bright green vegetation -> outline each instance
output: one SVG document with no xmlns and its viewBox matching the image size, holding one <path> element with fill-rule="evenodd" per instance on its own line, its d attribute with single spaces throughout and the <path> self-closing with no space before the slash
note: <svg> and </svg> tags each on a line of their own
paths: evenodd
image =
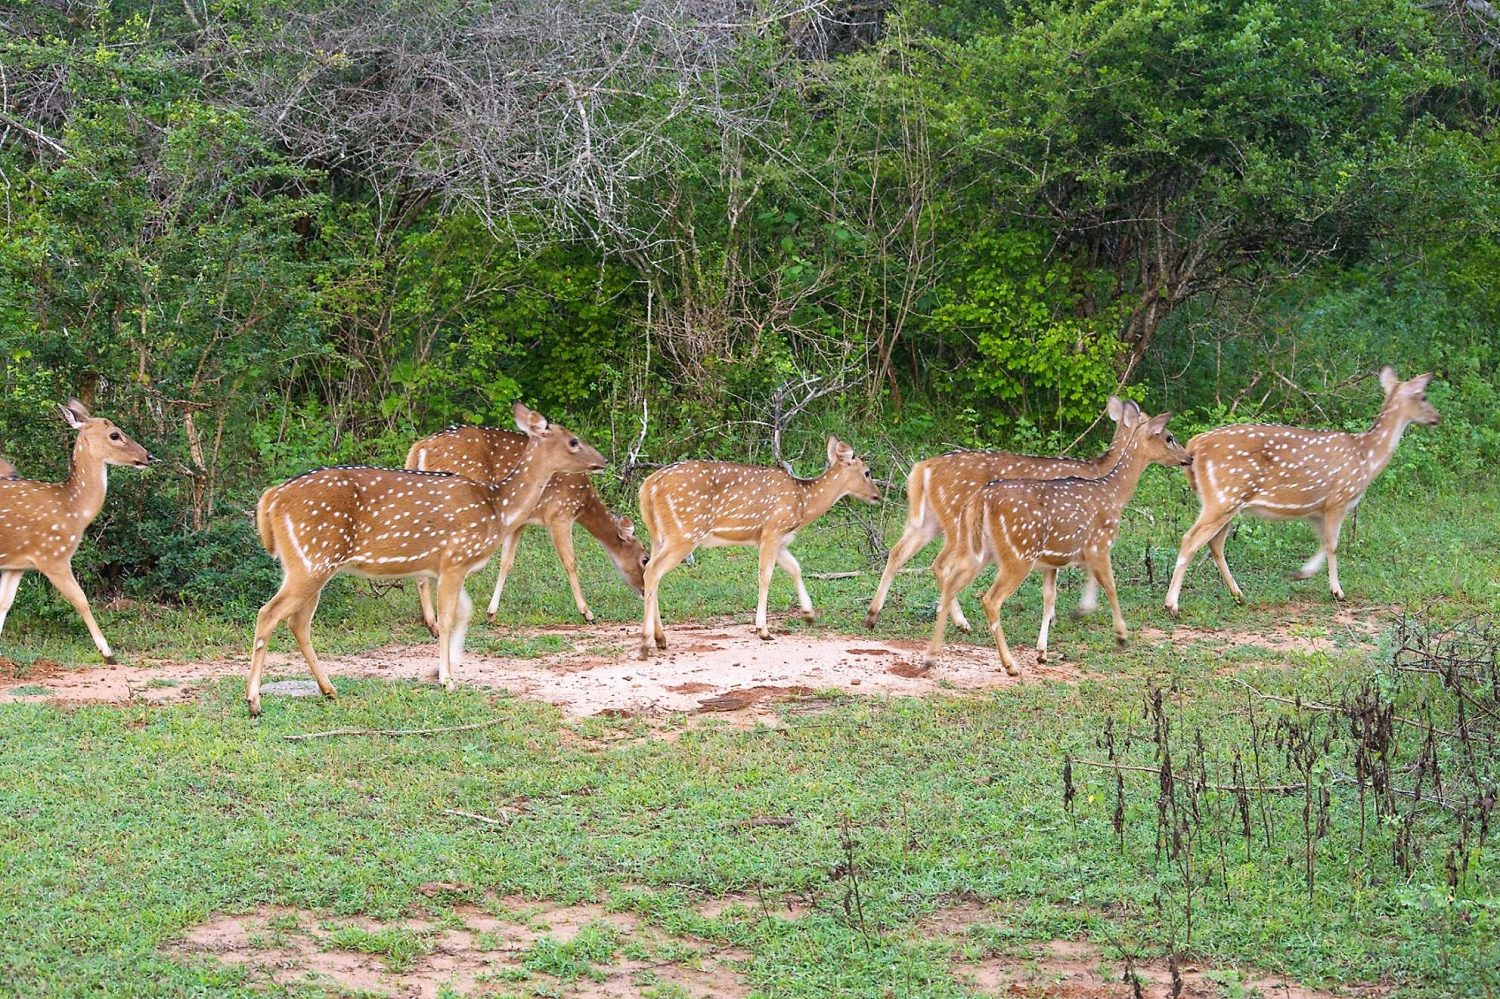
<svg viewBox="0 0 1500 999">
<path fill-rule="evenodd" d="M 1142 704 L 1149 680 L 1165 688 L 1181 750 L 1198 728 L 1216 753 L 1248 746 L 1243 680 L 1267 693 L 1329 701 L 1379 672 L 1389 653 L 1365 649 L 1339 624 L 1321 582 L 1289 583 L 1282 574 L 1304 559 L 1311 536 L 1301 526 L 1246 523 L 1229 555 L 1254 605 L 1234 607 L 1207 564 L 1197 567 L 1184 594 L 1184 624 L 1325 640 L 1315 652 L 1225 649 L 1210 640 L 1115 650 L 1106 622 L 1060 619 L 1053 646 L 1087 670 L 1081 684 L 1043 684 L 961 699 L 838 699 L 786 708 L 779 729 L 689 728 L 675 743 L 649 737 L 637 719 L 562 720 L 553 708 L 466 688 L 449 697 L 428 686 L 339 679 L 340 701 L 270 698 L 259 724 L 244 717 L 242 679 L 222 681 L 190 704 L 162 707 L 0 707 L 0 894 L 8 913 L 0 950 L 4 986 L 19 995 L 240 995 L 240 972 L 162 949 L 212 913 L 288 905 L 321 914 L 339 947 L 374 954 L 397 971 L 432 945 L 419 933 L 339 927 L 339 917 L 442 916 L 450 905 L 513 893 L 565 903 L 606 898 L 647 920 L 750 951 L 745 977 L 765 996 L 962 996 L 947 963 L 957 945 L 916 929 L 930 913 L 964 900 L 995 901 L 1000 915 L 963 944 L 972 953 L 1014 953 L 1046 939 L 1080 937 L 1150 956 L 1176 944 L 1230 977 L 1271 970 L 1314 985 L 1386 980 L 1407 995 L 1481 994 L 1495 982 L 1494 843 L 1474 855 L 1456 892 L 1445 883 L 1443 851 L 1452 829 L 1423 812 L 1414 828 L 1427 848 L 1408 875 L 1391 862 L 1396 824 L 1361 826 L 1355 789 L 1334 784 L 1328 833 L 1317 842 L 1315 892 L 1306 892 L 1300 795 L 1264 797 L 1274 844 L 1230 839 L 1197 876 L 1191 945 L 1186 943 L 1181 873 L 1155 850 L 1156 776 L 1127 774 L 1123 850 L 1113 831 L 1110 775 L 1076 766 L 1073 817 L 1063 808 L 1063 758 L 1103 760 L 1098 741 L 1111 718 L 1129 763 L 1146 766 Z M 1428 498 L 1416 512 L 1395 474 L 1369 496 L 1344 550 L 1345 584 L 1357 609 L 1439 601 L 1442 621 L 1496 609 L 1498 492 L 1491 486 Z M 1177 473 L 1151 472 L 1115 560 L 1132 627 L 1164 627 L 1161 574 L 1191 513 Z M 242 654 L 249 625 L 140 608 L 104 617 L 127 656 Z M 844 509 L 798 544 L 811 571 L 866 570 L 858 579 L 812 583 L 824 629 L 853 633 L 875 578 Z M 507 626 L 567 620 L 572 603 L 543 536 L 528 537 L 507 590 L 498 633 L 476 624 L 475 642 L 506 654 L 526 654 Z M 718 549 L 668 579 L 669 622 L 732 611 L 747 621 L 754 595 L 752 558 Z M 422 640 L 411 594 L 374 599 L 351 587 L 324 608 L 314 634 L 329 653 L 400 639 Z M 606 967 L 621 943 L 598 925 L 566 943 L 543 939 L 524 954 L 523 968 L 571 981 Z M 13 619 L 5 644 L 87 664 L 93 655 L 72 621 Z M 421 740 L 348 739 L 288 744 L 281 736 L 335 727 L 446 726 L 499 718 L 505 725 Z M 585 585 L 601 618 L 630 620 L 637 606 L 594 545 L 580 544 Z M 705 921 L 693 907 L 725 892 L 812 899 L 813 911 L 794 921 L 761 919 L 751 906 Z M 922 636 L 934 590 L 926 573 L 901 576 L 881 633 Z M 1040 597 L 1034 579 L 1006 608 L 1017 645 L 1034 635 Z M 442 812 L 445 807 L 492 816 L 520 806 L 510 826 L 490 829 Z M 1293 779 L 1280 754 L 1267 750 L 1265 784 Z M 416 889 L 428 881 L 469 886 L 434 898 Z M 794 815 L 792 827 L 757 827 L 742 819 Z M 791 606 L 792 593 L 779 580 L 775 606 Z M 800 623 L 778 639 L 792 655 Z M 502 987 L 530 995 L 521 973 Z M 1148 545 L 1158 583 L 1144 583 Z M 857 887 L 862 917 L 844 906 Z"/>
</svg>

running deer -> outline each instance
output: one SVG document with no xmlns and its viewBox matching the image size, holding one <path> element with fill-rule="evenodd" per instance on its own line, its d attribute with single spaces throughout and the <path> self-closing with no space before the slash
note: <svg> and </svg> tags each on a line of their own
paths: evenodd
<svg viewBox="0 0 1500 999">
<path fill-rule="evenodd" d="M 1372 428 L 1360 434 L 1274 425 L 1230 425 L 1195 436 L 1187 446 L 1194 459 L 1187 476 L 1201 503 L 1200 515 L 1183 539 L 1166 598 L 1166 607 L 1175 617 L 1185 573 L 1195 554 L 1207 543 L 1223 580 L 1237 601 L 1245 599 L 1225 560 L 1224 545 L 1235 514 L 1242 511 L 1267 520 L 1305 519 L 1319 536 L 1319 549 L 1291 578 L 1308 579 L 1327 561 L 1329 587 L 1336 600 L 1345 598 L 1338 576 L 1337 549 L 1343 520 L 1388 463 L 1409 424 L 1436 425 L 1441 417 L 1424 396 L 1431 373 L 1400 382 L 1394 367 L 1385 366 L 1378 376 L 1386 399 Z"/>
<path fill-rule="evenodd" d="M 1117 426 L 1106 454 L 1090 459 L 1033 456 L 994 451 L 956 451 L 926 459 L 913 466 L 906 483 L 909 510 L 902 536 L 892 550 L 865 619 L 866 628 L 874 628 L 897 571 L 940 533 L 950 538 L 964 503 L 985 484 L 996 479 L 1047 479 L 1068 476 L 1096 478 L 1112 467 L 1129 432 L 1124 415 L 1140 416 L 1137 405 L 1110 395 L 1106 413 Z M 1090 614 L 1097 608 L 1097 582 L 1087 573 L 1077 612 L 1080 617 Z M 960 606 L 950 608 L 954 623 L 965 632 L 972 630 Z"/>
<path fill-rule="evenodd" d="M 767 623 L 768 588 L 775 565 L 779 564 L 794 582 L 803 618 L 811 622 L 815 614 L 797 562 L 788 549 L 798 531 L 827 512 L 843 497 L 850 494 L 875 504 L 881 497 L 865 462 L 857 458 L 850 446 L 831 436 L 827 446 L 827 469 L 815 479 L 799 479 L 780 469 L 714 461 L 684 461 L 653 472 L 641 485 L 639 498 L 641 517 L 650 533 L 653 549 L 644 575 L 645 608 L 640 659 L 650 658 L 653 641 L 658 648 L 667 648 L 658 601 L 661 578 L 698 547 L 751 546 L 759 549 L 759 589 L 755 623 L 758 636 L 765 641 L 771 638 Z"/>
<path fill-rule="evenodd" d="M 999 480 L 988 484 L 966 502 L 932 569 L 942 590 L 934 629 L 925 662 L 933 666 L 942 647 L 946 619 L 961 594 L 987 564 L 997 563 L 997 577 L 981 600 L 1005 671 L 1012 676 L 1020 674 L 1005 638 L 1000 615 L 1003 602 L 1020 587 L 1039 562 L 1043 567 L 1043 615 L 1037 643 L 1038 661 L 1045 661 L 1050 625 L 1055 618 L 1056 578 L 1060 567 L 1082 564 L 1103 588 L 1111 607 L 1117 641 L 1123 644 L 1129 635 L 1118 601 L 1110 557 L 1123 513 L 1147 464 L 1186 465 L 1193 459 L 1166 428 L 1170 413 L 1153 417 L 1127 413 L 1128 435 L 1111 470 L 1096 478 L 1071 477 L 1043 480 Z"/>
<path fill-rule="evenodd" d="M 348 572 L 374 578 L 418 577 L 437 582 L 438 680 L 451 692 L 455 687 L 451 670 L 458 664 L 472 607 L 464 587 L 465 579 L 482 568 L 507 536 L 521 530 L 554 473 L 604 470 L 604 456 L 571 433 L 516 402 L 516 424 L 529 438 L 521 457 L 509 474 L 495 483 L 477 482 L 453 474 L 364 467 L 338 467 L 310 471 L 265 491 L 257 504 L 256 521 L 263 545 L 283 566 L 281 589 L 259 610 L 246 697 L 252 717 L 260 714 L 260 690 L 270 634 L 285 619 L 323 695 L 337 696 L 310 643 L 310 626 L 322 588 L 336 573 Z"/>
<path fill-rule="evenodd" d="M 0 630 L 26 571 L 34 569 L 42 573 L 79 614 L 106 663 L 117 662 L 93 616 L 87 598 L 72 573 L 71 562 L 84 532 L 103 509 L 107 488 L 107 466 L 112 464 L 143 468 L 151 461 L 149 453 L 106 418 L 93 418 L 78 400 L 71 400 L 60 409 L 66 424 L 78 433 L 73 449 L 69 478 L 58 484 L 16 478 L 7 462 L 10 477 L 0 478 Z"/>
<path fill-rule="evenodd" d="M 578 611 L 590 624 L 595 618 L 583 595 L 577 572 L 572 526 L 576 521 L 599 541 L 623 578 L 639 596 L 643 591 L 643 578 L 647 557 L 644 547 L 635 536 L 632 521 L 611 514 L 586 474 L 559 473 L 548 483 L 526 524 L 546 527 L 567 576 Z M 416 441 L 408 452 L 404 467 L 415 470 L 451 472 L 483 483 L 503 479 L 521 458 L 528 438 L 523 434 L 502 429 L 479 427 L 452 427 Z M 510 571 L 521 532 L 508 533 L 500 551 L 500 570 L 487 610 L 488 620 L 495 620 L 501 593 Z M 418 589 L 424 623 L 435 636 L 437 623 L 432 608 L 429 583 L 421 579 Z"/>
</svg>

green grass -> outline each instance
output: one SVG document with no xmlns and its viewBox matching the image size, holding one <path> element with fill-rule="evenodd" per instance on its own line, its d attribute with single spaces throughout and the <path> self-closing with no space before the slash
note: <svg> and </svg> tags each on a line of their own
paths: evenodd
<svg viewBox="0 0 1500 999">
<path fill-rule="evenodd" d="M 1079 685 L 1041 684 L 966 698 L 835 699 L 816 712 L 786 710 L 779 728 L 684 730 L 677 740 L 595 738 L 606 730 L 635 731 L 638 719 L 564 721 L 553 708 L 466 688 L 450 696 L 427 686 L 339 678 L 340 700 L 270 698 L 258 723 L 244 716 L 242 678 L 218 682 L 194 702 L 160 707 L 0 704 L 0 994 L 79 996 L 253 995 L 242 971 L 169 953 L 170 942 L 211 914 L 276 905 L 312 910 L 332 928 L 348 917 L 446 916 L 459 899 L 418 892 L 429 881 L 565 903 L 607 898 L 650 923 L 749 951 L 746 979 L 764 996 L 962 996 L 948 964 L 957 944 L 921 932 L 922 919 L 959 899 L 994 904 L 995 925 L 974 930 L 960 946 L 1001 952 L 1062 935 L 1159 951 L 1182 936 L 1177 873 L 1156 855 L 1152 776 L 1130 779 L 1124 852 L 1110 825 L 1112 783 L 1103 772 L 1082 772 L 1074 822 L 1062 808 L 1062 758 L 1094 757 L 1105 720 L 1138 733 L 1146 681 L 1171 687 L 1183 727 L 1226 747 L 1244 744 L 1243 691 L 1224 668 L 1269 691 L 1325 696 L 1369 677 L 1378 659 L 1352 643 L 1307 656 L 1140 642 L 1116 651 L 1106 620 L 1059 619 L 1052 646 L 1088 669 Z M 1192 952 L 1231 982 L 1256 968 L 1318 985 L 1384 980 L 1409 995 L 1484 994 L 1497 988 L 1495 847 L 1480 855 L 1462 893 L 1450 898 L 1435 847 L 1408 878 L 1389 863 L 1391 830 L 1375 828 L 1359 843 L 1357 800 L 1338 792 L 1310 898 L 1300 870 L 1300 797 L 1271 799 L 1274 846 L 1232 844 L 1223 878 L 1198 892 Z M 1342 549 L 1344 585 L 1357 608 L 1441 601 L 1445 613 L 1493 612 L 1500 603 L 1500 487 L 1491 485 L 1419 499 L 1382 480 Z M 1185 624 L 1340 636 L 1323 582 L 1285 579 L 1311 550 L 1305 527 L 1247 522 L 1228 550 L 1252 605 L 1235 606 L 1206 561 L 1196 565 L 1182 598 Z M 1131 627 L 1167 625 L 1159 605 L 1178 536 L 1193 517 L 1180 476 L 1153 469 L 1128 520 L 1115 562 Z M 508 629 L 573 621 L 577 613 L 545 536 L 528 536 L 503 599 L 498 630 L 476 623 L 469 646 L 504 655 L 546 655 L 552 644 Z M 114 646 L 136 660 L 247 653 L 249 622 L 140 605 L 98 615 Z M 809 583 L 825 629 L 855 634 L 878 569 L 863 550 L 865 508 L 842 508 L 796 544 L 806 571 L 865 570 L 863 577 Z M 427 642 L 410 589 L 373 596 L 364 584 L 340 583 L 318 614 L 314 640 L 327 657 L 394 641 Z M 667 623 L 754 610 L 754 554 L 732 549 L 700 552 L 698 566 L 674 571 L 663 592 Z M 9 617 L 0 654 L 22 663 L 44 657 L 88 667 L 96 657 L 77 620 L 33 596 Z M 590 976 L 627 945 L 598 926 L 573 942 L 539 941 L 525 966 L 563 978 Z M 579 539 L 584 589 L 601 620 L 635 621 L 640 606 L 590 540 Z M 900 577 L 879 629 L 886 636 L 925 636 L 936 591 L 924 572 Z M 499 717 L 507 724 L 423 740 L 344 739 L 291 744 L 284 735 L 331 728 L 440 727 Z M 728 892 L 813 899 L 813 911 L 797 920 L 763 919 L 750 906 L 707 921 L 692 906 Z M 405 968 L 429 945 L 419 933 L 341 929 L 335 941 Z M 1033 640 L 1041 598 L 1034 579 L 1005 608 L 1013 645 Z M 524 801 L 508 827 L 483 827 L 442 810 L 495 814 Z M 793 814 L 792 827 L 747 827 L 743 818 Z M 881 512 L 892 540 L 904 509 L 897 496 Z M 778 573 L 772 606 L 790 607 L 793 593 Z M 844 904 L 857 886 L 863 918 Z"/>
</svg>

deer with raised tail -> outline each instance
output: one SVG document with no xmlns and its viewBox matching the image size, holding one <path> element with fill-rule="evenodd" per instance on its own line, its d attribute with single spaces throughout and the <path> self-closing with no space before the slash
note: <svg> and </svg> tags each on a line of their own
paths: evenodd
<svg viewBox="0 0 1500 999">
<path fill-rule="evenodd" d="M 586 474 L 559 473 L 545 486 L 540 499 L 525 524 L 546 527 L 570 585 L 576 608 L 590 624 L 595 618 L 582 592 L 576 566 L 572 527 L 576 521 L 598 540 L 624 579 L 638 595 L 642 594 L 647 555 L 630 520 L 611 514 Z M 522 456 L 528 437 L 518 432 L 486 427 L 452 427 L 416 441 L 409 450 L 404 467 L 414 470 L 450 472 L 481 482 L 497 482 L 509 473 Z M 511 569 L 521 531 L 508 534 L 501 548 L 499 574 L 486 612 L 489 620 L 495 619 L 502 590 Z M 429 583 L 420 579 L 418 586 L 424 624 L 436 635 L 436 619 L 432 608 Z"/>
<path fill-rule="evenodd" d="M 1237 601 L 1245 599 L 1227 564 L 1223 548 L 1235 516 L 1242 511 L 1267 520 L 1305 519 L 1319 536 L 1319 549 L 1291 578 L 1308 579 L 1327 563 L 1329 588 L 1336 600 L 1345 598 L 1339 579 L 1337 551 L 1342 522 L 1390 460 L 1409 424 L 1436 425 L 1441 418 L 1425 396 L 1431 373 L 1402 382 L 1393 367 L 1385 366 L 1379 376 L 1385 402 L 1372 428 L 1360 433 L 1257 424 L 1226 426 L 1195 436 L 1187 446 L 1194 459 L 1187 476 L 1202 505 L 1199 517 L 1183 538 L 1166 598 L 1166 609 L 1175 616 L 1186 571 L 1194 556 L 1207 543 L 1222 579 Z"/>
<path fill-rule="evenodd" d="M 1129 431 L 1112 467 L 1100 477 L 993 481 L 970 497 L 932 568 L 941 590 L 936 620 L 925 663 L 933 666 L 942 647 L 946 620 L 961 594 L 987 564 L 997 563 L 997 578 L 981 600 L 1003 665 L 1007 675 L 1020 675 L 1001 626 L 1001 607 L 1039 564 L 1043 567 L 1043 615 L 1037 643 L 1038 661 L 1045 661 L 1050 626 L 1055 617 L 1057 571 L 1067 565 L 1083 565 L 1102 587 L 1110 604 L 1117 641 L 1124 644 L 1129 633 L 1119 605 L 1111 560 L 1123 513 L 1147 464 L 1186 465 L 1193 459 L 1166 428 L 1170 413 L 1152 417 L 1129 412 L 1121 419 Z"/>
<path fill-rule="evenodd" d="M 342 467 L 313 470 L 265 491 L 256 508 L 256 524 L 266 550 L 281 562 L 284 577 L 279 591 L 259 610 L 246 697 L 251 716 L 261 713 L 260 690 L 270 634 L 285 620 L 322 693 L 332 699 L 336 694 L 313 650 L 309 630 L 322 588 L 336 573 L 345 572 L 376 578 L 416 577 L 436 583 L 436 618 L 439 647 L 438 679 L 447 690 L 454 690 L 453 669 L 459 662 L 472 605 L 463 586 L 467 577 L 483 568 L 495 551 L 527 522 L 553 474 L 603 471 L 604 456 L 570 432 L 516 402 L 514 409 L 517 424 L 528 440 L 517 464 L 498 482 L 478 482 L 454 474 L 365 467 Z"/>
<path fill-rule="evenodd" d="M 865 620 L 866 628 L 874 628 L 896 574 L 913 557 L 938 535 L 951 536 L 963 505 L 973 494 L 994 479 L 1045 479 L 1075 476 L 1093 479 L 1112 467 L 1129 432 L 1125 416 L 1138 417 L 1140 412 L 1135 403 L 1109 396 L 1106 413 L 1116 426 L 1110 446 L 1103 455 L 1090 459 L 1033 456 L 994 451 L 954 451 L 915 463 L 905 482 L 909 511 L 901 538 L 891 551 Z M 1080 617 L 1090 614 L 1097 608 L 1097 582 L 1087 573 L 1077 612 Z M 950 608 L 955 625 L 966 632 L 972 630 L 960 606 Z"/>
<path fill-rule="evenodd" d="M 764 640 L 772 638 L 767 623 L 768 588 L 775 566 L 779 564 L 793 580 L 804 620 L 813 621 L 815 613 L 797 561 L 788 550 L 798 531 L 829 511 L 840 499 L 849 494 L 875 504 L 881 498 L 869 469 L 848 444 L 830 436 L 827 445 L 827 468 L 818 478 L 800 479 L 781 469 L 717 461 L 684 461 L 659 470 L 644 479 L 639 492 L 640 512 L 654 546 L 645 570 L 645 608 L 640 659 L 649 659 L 653 646 L 667 648 L 658 600 L 661 579 L 697 547 L 748 546 L 759 550 L 759 588 L 755 622 L 757 635 Z"/>
<path fill-rule="evenodd" d="M 71 562 L 84 533 L 102 509 L 107 491 L 107 465 L 143 468 L 152 460 L 146 450 L 107 419 L 91 417 L 87 409 L 75 399 L 60 408 L 64 421 L 77 432 L 68 479 L 58 484 L 12 477 L 15 470 L 5 463 L 10 475 L 0 479 L 0 630 L 26 571 L 39 570 L 80 615 L 103 659 L 112 664 L 117 660 L 93 617 L 87 598 L 72 573 Z"/>
</svg>

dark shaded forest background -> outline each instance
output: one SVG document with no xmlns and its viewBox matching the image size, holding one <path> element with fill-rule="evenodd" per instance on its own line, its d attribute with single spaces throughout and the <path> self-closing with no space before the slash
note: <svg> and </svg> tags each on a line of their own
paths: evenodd
<svg viewBox="0 0 1500 999">
<path fill-rule="evenodd" d="M 1058 2 L 880 0 L 620 0 L 477 2 L 389 0 L 8 0 L 0 10 L 0 449 L 29 476 L 62 476 L 69 442 L 52 405 L 72 395 L 119 422 L 163 460 L 151 473 L 122 472 L 77 564 L 89 589 L 222 606 L 255 605 L 272 586 L 245 512 L 263 486 L 318 464 L 400 461 L 412 438 L 454 422 L 503 423 L 516 397 L 583 434 L 613 458 L 607 491 L 624 506 L 642 470 L 687 454 L 788 462 L 814 473 L 827 431 L 849 436 L 884 477 L 899 479 L 913 460 L 954 445 L 1046 450 L 1093 447 L 1105 397 L 1116 390 L 1177 414 L 1181 432 L 1251 416 L 1359 429 L 1374 416 L 1378 365 L 1438 372 L 1432 395 L 1445 423 L 1402 447 L 1412 489 L 1464 488 L 1500 460 L 1496 331 L 1500 313 L 1500 10 L 1482 0 L 1113 0 Z"/>
</svg>

